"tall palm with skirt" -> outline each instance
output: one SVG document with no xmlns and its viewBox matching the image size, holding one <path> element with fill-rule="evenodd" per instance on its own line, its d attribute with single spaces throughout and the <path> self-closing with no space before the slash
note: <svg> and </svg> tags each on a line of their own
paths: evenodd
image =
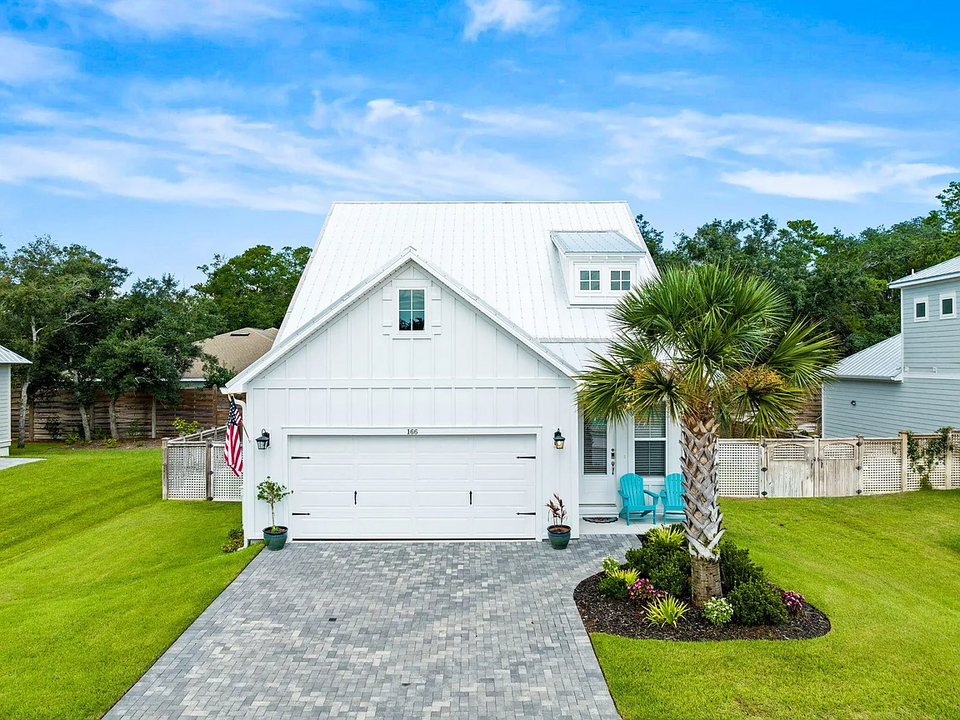
<svg viewBox="0 0 960 720">
<path fill-rule="evenodd" d="M 719 505 L 715 462 L 718 435 L 736 424 L 749 436 L 771 435 L 777 428 L 789 427 L 811 389 L 818 387 L 829 374 L 828 367 L 838 358 L 834 339 L 815 323 L 791 318 L 788 303 L 768 281 L 722 266 L 700 265 L 668 268 L 660 277 L 630 291 L 611 313 L 617 335 L 604 355 L 597 354 L 581 376 L 577 402 L 587 419 L 650 420 L 665 408 L 681 428 L 682 467 L 686 480 L 684 525 L 692 560 L 692 590 L 694 603 L 701 607 L 710 597 L 722 595 L 717 546 L 724 532 Z"/>
</svg>

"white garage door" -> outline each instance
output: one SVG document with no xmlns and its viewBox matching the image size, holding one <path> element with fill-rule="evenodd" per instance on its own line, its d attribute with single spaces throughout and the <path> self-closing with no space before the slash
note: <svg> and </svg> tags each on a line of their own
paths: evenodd
<svg viewBox="0 0 960 720">
<path fill-rule="evenodd" d="M 291 532 L 292 539 L 385 539 L 536 538 L 536 442 L 535 435 L 406 435 L 402 436 L 295 436 L 290 438 Z"/>
</svg>

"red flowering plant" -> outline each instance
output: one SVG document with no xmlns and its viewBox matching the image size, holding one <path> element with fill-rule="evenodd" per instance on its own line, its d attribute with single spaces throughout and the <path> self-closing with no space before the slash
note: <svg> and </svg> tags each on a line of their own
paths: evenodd
<svg viewBox="0 0 960 720">
<path fill-rule="evenodd" d="M 656 589 L 648 579 L 644 578 L 639 578 L 629 589 L 630 598 L 643 604 L 656 600 L 662 599 L 668 593 Z"/>
<path fill-rule="evenodd" d="M 802 611 L 803 605 L 806 601 L 804 596 L 797 592 L 780 590 L 781 597 L 789 613 L 793 616 L 799 615 Z"/>
</svg>

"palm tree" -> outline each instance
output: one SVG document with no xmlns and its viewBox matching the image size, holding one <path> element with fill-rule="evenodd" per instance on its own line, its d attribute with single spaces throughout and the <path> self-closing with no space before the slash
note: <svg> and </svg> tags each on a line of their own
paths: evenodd
<svg viewBox="0 0 960 720">
<path fill-rule="evenodd" d="M 580 378 L 578 404 L 588 419 L 624 420 L 631 418 L 642 421 L 654 418 L 666 407 L 672 419 L 680 424 L 686 508 L 684 525 L 692 560 L 692 590 L 694 603 L 701 607 L 710 597 L 722 595 L 717 548 L 724 531 L 718 499 L 715 459 L 718 434 L 736 423 L 751 436 L 769 435 L 777 428 L 789 427 L 811 388 L 819 386 L 829 373 L 827 369 L 837 358 L 835 340 L 815 323 L 791 319 L 787 302 L 768 281 L 724 267 L 701 265 L 666 269 L 659 278 L 630 291 L 611 313 L 617 333 L 605 356 L 597 354 Z"/>
</svg>

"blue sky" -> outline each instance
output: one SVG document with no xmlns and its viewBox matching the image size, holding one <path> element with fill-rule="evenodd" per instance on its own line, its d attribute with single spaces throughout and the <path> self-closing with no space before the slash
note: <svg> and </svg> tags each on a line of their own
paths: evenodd
<svg viewBox="0 0 960 720">
<path fill-rule="evenodd" d="M 449 2 L 379 2 L 364 0 L 13 0 L 0 8 L 0 242 L 12 248 L 42 232 L 117 258 L 139 276 L 171 271 L 190 283 L 200 279 L 196 267 L 217 252 L 234 254 L 254 244 L 313 245 L 329 203 L 336 199 L 624 199 L 670 236 L 712 219 L 772 214 L 782 221 L 803 217 L 850 232 L 923 214 L 936 205 L 935 194 L 960 175 L 960 40 L 954 3 L 764 2 L 588 2 L 571 0 L 453 0 Z"/>
</svg>

